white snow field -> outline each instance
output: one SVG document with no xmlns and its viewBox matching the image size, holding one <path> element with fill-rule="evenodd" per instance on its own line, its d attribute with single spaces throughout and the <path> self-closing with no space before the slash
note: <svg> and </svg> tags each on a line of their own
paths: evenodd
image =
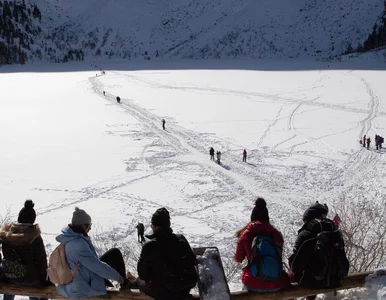
<svg viewBox="0 0 386 300">
<path fill-rule="evenodd" d="M 352 201 L 365 200 L 377 201 L 385 196 L 385 156 L 383 151 L 367 150 L 358 143 L 362 134 L 386 136 L 385 121 L 386 89 L 384 84 L 386 66 L 378 54 L 372 54 L 346 59 L 340 62 L 278 61 L 261 60 L 249 61 L 100 62 L 89 64 L 66 64 L 10 66 L 0 68 L 0 85 L 2 93 L 0 100 L 0 181 L 1 191 L 0 214 L 4 216 L 8 208 L 14 221 L 26 198 L 33 199 L 48 252 L 56 246 L 55 237 L 63 226 L 69 223 L 75 206 L 85 209 L 109 245 L 120 246 L 136 242 L 136 225 L 139 220 L 149 229 L 151 215 L 158 208 L 164 206 L 170 211 L 174 231 L 185 234 L 192 246 L 218 246 L 224 259 L 233 257 L 236 241 L 233 232 L 248 222 L 255 197 L 262 196 L 267 200 L 271 221 L 291 244 L 295 239 L 293 225 L 298 228 L 304 208 L 317 200 L 328 204 L 343 194 Z M 374 299 L 376 292 L 368 294 L 363 292 L 341 293 L 344 299 Z M 209 160 L 210 146 L 222 152 L 222 166 Z M 241 161 L 244 147 L 248 152 L 247 164 Z M 241 288 L 238 277 L 231 288 L 236 290 Z M 386 299 L 384 290 L 379 290 L 377 299 Z M 162 130 L 161 121 L 166 118 L 166 130 Z M 116 103 L 115 96 L 120 96 L 121 104 Z M 107 72 L 102 76 L 99 67 Z"/>
</svg>

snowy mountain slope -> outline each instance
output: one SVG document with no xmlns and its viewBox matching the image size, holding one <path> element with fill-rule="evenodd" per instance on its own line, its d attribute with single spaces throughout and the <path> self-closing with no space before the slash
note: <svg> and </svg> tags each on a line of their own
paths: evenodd
<svg viewBox="0 0 386 300">
<path fill-rule="evenodd" d="M 161 57 L 196 58 L 257 57 L 300 57 L 304 56 L 324 58 L 342 54 L 349 44 L 356 46 L 363 43 L 382 14 L 383 8 L 383 0 L 308 1 L 304 0 L 289 1 L 283 0 L 274 1 L 264 0 L 195 0 L 125 1 L 121 0 L 57 1 L 37 0 L 36 3 L 43 8 L 43 23 L 53 31 L 53 42 L 64 55 L 70 49 L 82 49 L 86 55 L 146 59 Z"/>
</svg>

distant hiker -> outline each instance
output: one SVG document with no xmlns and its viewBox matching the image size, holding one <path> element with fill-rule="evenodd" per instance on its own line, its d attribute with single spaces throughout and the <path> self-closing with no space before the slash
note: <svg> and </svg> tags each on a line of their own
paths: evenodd
<svg viewBox="0 0 386 300">
<path fill-rule="evenodd" d="M 379 136 L 377 135 L 375 135 L 375 144 L 376 150 L 378 150 L 379 144 Z"/>
<path fill-rule="evenodd" d="M 112 283 L 106 279 L 116 280 L 121 284 L 121 288 L 130 288 L 130 283 L 126 276 L 125 264 L 121 253 L 119 249 L 115 248 L 110 249 L 99 258 L 88 234 L 92 226 L 92 221 L 90 216 L 83 210 L 75 207 L 70 224 L 62 229 L 62 233 L 56 237 L 57 241 L 64 245 L 66 260 L 71 270 L 77 268 L 72 281 L 67 284 L 57 284 L 57 292 L 66 298 L 77 299 L 107 294 L 106 285 L 112 286 Z"/>
<path fill-rule="evenodd" d="M 34 209 L 34 202 L 31 200 L 26 200 L 23 207 L 20 211 L 18 217 L 18 223 L 10 223 L 3 225 L 0 231 L 0 237 L 2 241 L 2 247 L 3 257 L 2 264 L 3 274 L 6 280 L 18 286 L 42 286 L 47 285 L 46 277 L 47 261 L 46 252 L 39 225 L 35 223 L 36 217 L 36 213 Z M 16 296 L 8 294 L 4 294 L 4 300 L 13 300 Z M 47 298 L 30 297 L 31 300 L 45 299 Z"/>
<path fill-rule="evenodd" d="M 220 164 L 221 162 L 221 152 L 219 151 L 216 152 L 217 159 L 217 163 Z"/>
<path fill-rule="evenodd" d="M 363 144 L 362 142 L 364 148 L 365 146 L 366 148 L 366 142 L 367 138 L 366 140 L 366 135 L 363 136 L 363 142 L 362 140 Z"/>
<path fill-rule="evenodd" d="M 337 228 L 339 228 L 341 221 L 341 220 L 338 214 L 335 214 L 335 215 L 332 221 L 333 221 Z"/>
<path fill-rule="evenodd" d="M 138 242 L 142 244 L 143 243 L 145 243 L 145 239 L 144 234 L 145 228 L 143 223 L 138 223 L 138 225 L 136 226 L 138 238 Z"/>
<path fill-rule="evenodd" d="M 331 289 L 339 287 L 344 277 L 348 275 L 349 265 L 344 248 L 344 243 L 341 232 L 337 228 L 333 221 L 327 218 L 328 210 L 327 206 L 317 202 L 306 210 L 303 216 L 304 225 L 300 229 L 294 246 L 292 255 L 289 258 L 289 263 L 293 276 L 294 281 L 305 287 L 315 289 L 322 289 L 327 288 Z M 309 298 L 306 299 L 315 299 L 314 295 Z"/>
<path fill-rule="evenodd" d="M 145 237 L 152 239 L 143 245 L 140 257 L 137 265 L 137 269 L 139 277 L 136 281 L 140 290 L 149 296 L 156 299 L 171 299 L 175 300 L 184 299 L 189 296 L 190 290 L 197 284 L 197 273 L 195 269 L 196 258 L 188 242 L 184 236 L 179 234 L 174 234 L 170 226 L 170 215 L 166 208 L 159 208 L 153 215 L 151 219 L 153 234 Z"/>
<path fill-rule="evenodd" d="M 120 103 L 121 100 L 119 96 L 116 97 L 117 103 Z"/>
<path fill-rule="evenodd" d="M 105 96 L 105 91 L 103 91 L 103 95 Z"/>
<path fill-rule="evenodd" d="M 371 140 L 369 136 L 366 141 L 367 143 L 367 149 L 369 150 L 371 142 Z"/>
<path fill-rule="evenodd" d="M 243 162 L 246 162 L 247 157 L 247 153 L 246 149 L 244 149 L 243 154 Z"/>
<path fill-rule="evenodd" d="M 238 238 L 236 252 L 233 259 L 238 263 L 242 263 L 246 257 L 248 263 L 247 267 L 243 268 L 241 279 L 243 285 L 243 289 L 253 292 L 272 292 L 290 286 L 290 280 L 288 274 L 283 270 L 282 255 L 284 241 L 283 236 L 275 227 L 270 224 L 269 215 L 265 200 L 260 197 L 256 199 L 254 207 L 251 214 L 251 221 L 245 226 L 236 232 L 236 237 Z"/>
<path fill-rule="evenodd" d="M 382 145 L 384 141 L 384 138 L 381 136 L 379 136 L 379 150 L 383 149 L 382 148 Z"/>
<path fill-rule="evenodd" d="M 210 160 L 213 160 L 214 162 L 214 155 L 215 151 L 213 147 L 211 147 L 209 151 L 210 155 Z"/>
<path fill-rule="evenodd" d="M 165 123 L 166 123 L 165 119 L 162 119 L 162 127 L 164 131 L 165 129 Z"/>
</svg>

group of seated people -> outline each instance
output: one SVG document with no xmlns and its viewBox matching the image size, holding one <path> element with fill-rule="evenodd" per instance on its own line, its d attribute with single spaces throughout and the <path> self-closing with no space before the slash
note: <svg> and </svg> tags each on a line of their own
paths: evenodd
<svg viewBox="0 0 386 300">
<path fill-rule="evenodd" d="M 182 235 L 172 233 L 169 213 L 166 208 L 157 209 L 151 219 L 152 234 L 146 236 L 149 240 L 143 246 L 137 265 L 138 278 L 126 271 L 124 259 L 119 249 L 115 248 L 111 249 L 99 257 L 88 235 L 92 227 L 92 217 L 83 210 L 76 207 L 70 222 L 55 239 L 64 246 L 65 257 L 73 277 L 69 283 L 56 285 L 57 292 L 67 298 L 76 299 L 107 294 L 106 287 L 113 286 L 110 280 L 117 281 L 122 289 L 138 289 L 154 299 L 161 300 L 174 300 L 186 298 L 199 279 L 196 270 L 197 260 L 186 238 Z M 258 198 L 252 211 L 250 222 L 236 233 L 238 240 L 234 260 L 240 264 L 247 258 L 248 265 L 243 269 L 242 276 L 243 289 L 253 292 L 271 292 L 289 286 L 291 282 L 298 282 L 318 288 L 326 284 L 320 278 L 313 282 L 314 274 L 310 268 L 310 251 L 314 251 L 318 234 L 325 231 L 337 232 L 334 222 L 326 218 L 328 207 L 317 202 L 305 211 L 303 218 L 304 224 L 300 230 L 295 244 L 294 251 L 289 260 L 291 271 L 285 273 L 282 262 L 283 236 L 270 222 L 265 200 Z M 19 213 L 17 223 L 4 224 L 0 230 L 3 257 L 1 263 L 1 271 L 2 281 L 22 286 L 43 286 L 52 284 L 47 275 L 47 257 L 39 226 L 35 224 L 36 216 L 33 200 L 27 200 Z M 343 264 L 342 277 L 348 274 L 348 262 L 343 250 L 344 257 L 339 258 Z M 265 254 L 270 248 L 275 249 L 274 259 Z M 13 300 L 14 295 L 4 295 L 4 300 Z M 30 297 L 30 300 L 40 300 L 35 297 Z M 256 241 L 257 236 L 263 238 Z"/>
</svg>

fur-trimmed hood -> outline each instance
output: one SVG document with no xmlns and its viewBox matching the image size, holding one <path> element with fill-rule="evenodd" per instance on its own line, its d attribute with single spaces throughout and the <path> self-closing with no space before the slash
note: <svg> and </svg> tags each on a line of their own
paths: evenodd
<svg viewBox="0 0 386 300">
<path fill-rule="evenodd" d="M 34 240 L 40 236 L 41 232 L 39 225 L 37 224 L 11 223 L 4 225 L 0 230 L 0 238 L 3 242 L 8 243 L 12 245 L 24 245 L 31 244 Z"/>
</svg>

